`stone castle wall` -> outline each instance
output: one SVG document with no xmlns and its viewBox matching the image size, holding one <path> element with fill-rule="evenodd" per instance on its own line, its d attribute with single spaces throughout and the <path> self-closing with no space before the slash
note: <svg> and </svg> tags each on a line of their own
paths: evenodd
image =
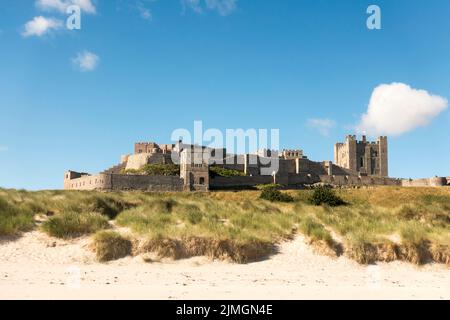
<svg viewBox="0 0 450 320">
<path fill-rule="evenodd" d="M 440 187 L 445 186 L 450 184 L 450 179 L 449 179 L 445 177 L 433 177 L 435 178 L 415 179 L 403 179 L 401 185 L 405 187 Z"/>
<path fill-rule="evenodd" d="M 392 178 L 388 178 L 372 176 L 360 176 L 362 177 L 354 176 L 331 176 L 325 175 L 327 176 L 320 176 L 321 182 L 338 186 L 401 186 L 401 180 Z"/>
<path fill-rule="evenodd" d="M 126 164 L 126 170 L 131 170 L 129 169 L 137 170 L 148 164 L 170 164 L 172 163 L 171 156 L 170 154 L 154 153 L 155 154 L 149 153 L 139 153 L 141 154 L 136 154 L 128 156 Z"/>
<path fill-rule="evenodd" d="M 110 189 L 111 181 L 111 174 L 84 175 L 80 175 L 71 171 L 72 177 L 68 179 L 66 175 L 64 182 L 64 189 L 69 190 L 106 190 Z"/>
<path fill-rule="evenodd" d="M 183 184 L 183 179 L 177 176 L 156 176 L 134 175 L 111 175 L 111 183 L 110 190 L 130 190 L 153 191 L 182 191 L 184 183 Z"/>
<path fill-rule="evenodd" d="M 251 187 L 262 184 L 269 184 L 273 183 L 273 178 L 270 176 L 237 176 L 235 177 L 215 177 L 210 179 L 210 188 L 215 189 L 225 188 L 238 187 Z"/>
<path fill-rule="evenodd" d="M 115 190 L 113 191 L 129 190 L 152 191 L 182 191 L 184 187 L 183 179 L 177 176 L 155 176 L 133 175 L 109 174 L 98 174 L 100 175 L 84 176 L 68 180 L 65 178 L 64 188 L 67 190 L 91 190 L 107 191 Z"/>
<path fill-rule="evenodd" d="M 401 186 L 401 180 L 392 178 L 357 176 L 341 176 L 319 175 L 303 173 L 299 174 L 292 174 L 277 176 L 275 182 L 278 184 L 289 187 L 295 187 L 305 185 L 310 185 L 318 183 L 323 183 L 338 186 L 374 186 L 378 185 L 385 186 Z M 274 182 L 273 176 L 238 176 L 236 177 L 217 177 L 210 179 L 211 187 L 215 189 L 237 187 L 251 187 L 263 184 L 270 184 Z"/>
</svg>

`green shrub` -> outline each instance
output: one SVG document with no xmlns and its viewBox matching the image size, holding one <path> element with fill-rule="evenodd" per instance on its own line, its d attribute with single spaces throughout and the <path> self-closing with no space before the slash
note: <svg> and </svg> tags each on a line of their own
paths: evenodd
<svg viewBox="0 0 450 320">
<path fill-rule="evenodd" d="M 209 171 L 211 177 L 217 177 L 215 176 L 224 177 L 231 177 L 242 176 L 246 176 L 246 174 L 244 172 L 236 170 L 228 169 L 216 166 L 210 166 Z"/>
<path fill-rule="evenodd" d="M 34 226 L 34 215 L 32 211 L 24 206 L 19 205 L 15 205 L 8 203 L 5 199 L 0 198 L 0 236 L 7 235 L 12 235 L 17 233 L 21 231 L 26 231 L 30 229 Z"/>
<path fill-rule="evenodd" d="M 319 186 L 314 189 L 313 193 L 310 197 L 309 199 L 312 204 L 317 206 L 325 204 L 333 207 L 338 206 L 344 205 L 345 203 L 343 199 L 336 195 L 332 188 L 327 186 Z"/>
<path fill-rule="evenodd" d="M 127 256 L 131 254 L 132 244 L 130 240 L 124 237 L 120 234 L 116 232 L 112 231 L 100 231 L 95 234 L 94 240 L 94 244 L 96 255 L 98 261 L 103 262 L 119 259 Z"/>
<path fill-rule="evenodd" d="M 84 235 L 93 233 L 99 230 L 107 228 L 109 225 L 107 217 L 104 216 L 99 213 L 84 213 L 68 212 L 62 214 L 56 215 L 50 218 L 42 224 L 42 230 L 51 236 L 62 238 L 73 238 Z"/>
<path fill-rule="evenodd" d="M 266 200 L 273 202 L 292 202 L 295 200 L 290 195 L 283 193 L 279 190 L 273 187 L 268 187 L 270 188 L 265 188 L 261 191 L 260 198 Z"/>
</svg>

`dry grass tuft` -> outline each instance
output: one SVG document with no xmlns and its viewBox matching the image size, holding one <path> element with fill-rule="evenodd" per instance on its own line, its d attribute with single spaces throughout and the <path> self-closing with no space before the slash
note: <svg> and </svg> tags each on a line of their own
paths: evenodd
<svg viewBox="0 0 450 320">
<path fill-rule="evenodd" d="M 378 262 L 389 262 L 397 260 L 399 257 L 399 249 L 398 245 L 390 241 L 383 239 L 382 240 L 376 239 L 371 239 L 366 236 L 368 235 L 359 235 L 351 238 L 345 251 L 345 254 L 350 258 L 356 261 L 361 264 L 372 264 Z"/>
<path fill-rule="evenodd" d="M 448 265 L 450 265 L 450 246 L 433 243 L 429 246 L 429 251 L 432 258 L 435 262 L 442 263 Z"/>
<path fill-rule="evenodd" d="M 113 231 L 100 231 L 95 234 L 93 244 L 97 259 L 101 262 L 105 262 L 119 259 L 127 256 L 131 254 L 132 248 L 132 242 L 118 233 Z"/>
<path fill-rule="evenodd" d="M 399 259 L 410 262 L 414 264 L 421 265 L 425 263 L 430 261 L 431 257 L 428 248 L 428 243 L 424 241 L 420 243 L 412 243 L 402 244 L 399 249 Z"/>
<path fill-rule="evenodd" d="M 213 259 L 227 260 L 238 263 L 245 263 L 259 260 L 274 252 L 274 245 L 263 241 L 257 241 L 239 242 L 227 239 L 220 239 L 197 237 L 191 237 L 180 240 L 167 238 L 157 237 L 158 238 L 149 239 L 139 246 L 139 253 L 155 252 L 159 258 L 170 258 L 174 260 L 199 256 L 207 256 Z"/>
</svg>

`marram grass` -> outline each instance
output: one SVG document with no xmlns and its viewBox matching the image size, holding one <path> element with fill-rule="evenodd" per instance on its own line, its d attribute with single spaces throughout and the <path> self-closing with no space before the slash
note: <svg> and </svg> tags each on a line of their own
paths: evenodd
<svg viewBox="0 0 450 320">
<path fill-rule="evenodd" d="M 276 252 L 276 245 L 281 241 L 291 239 L 294 232 L 302 233 L 313 243 L 329 246 L 333 251 L 340 246 L 344 254 L 361 263 L 371 263 L 381 261 L 403 260 L 418 264 L 434 261 L 450 264 L 450 188 L 422 188 L 374 187 L 365 189 L 348 189 L 336 190 L 336 195 L 345 200 L 346 206 L 333 207 L 325 205 L 313 206 L 310 201 L 313 190 L 281 191 L 293 198 L 294 202 L 271 202 L 260 198 L 261 191 L 218 192 L 204 193 L 167 193 L 121 192 L 106 193 L 83 191 L 52 191 L 30 192 L 19 190 L 0 190 L 0 235 L 19 234 L 34 228 L 34 215 L 45 215 L 49 217 L 41 228 L 50 235 L 65 238 L 94 233 L 109 226 L 108 220 L 114 220 L 118 226 L 128 228 L 134 238 L 145 239 L 140 251 L 153 251 L 164 257 L 182 258 L 197 255 L 206 255 L 215 258 L 225 258 L 238 262 L 255 260 Z"/>
</svg>

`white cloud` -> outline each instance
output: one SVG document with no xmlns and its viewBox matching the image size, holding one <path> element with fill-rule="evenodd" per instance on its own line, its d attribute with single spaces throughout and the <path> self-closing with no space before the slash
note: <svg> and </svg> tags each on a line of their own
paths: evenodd
<svg viewBox="0 0 450 320">
<path fill-rule="evenodd" d="M 81 10 L 87 12 L 85 13 L 95 14 L 96 12 L 96 8 L 94 4 L 93 4 L 91 0 L 72 0 L 72 2 L 74 5 L 78 5 L 81 9 Z"/>
<path fill-rule="evenodd" d="M 87 51 L 84 51 L 77 54 L 77 55 L 72 61 L 77 68 L 81 71 L 86 72 L 95 70 L 100 60 L 98 56 L 95 54 L 91 52 Z"/>
<path fill-rule="evenodd" d="M 357 131 L 371 135 L 399 135 L 427 125 L 437 116 L 448 107 L 448 102 L 445 98 L 431 94 L 424 90 L 418 90 L 410 87 L 409 85 L 401 83 L 394 83 L 390 84 L 383 84 L 375 88 L 371 97 L 367 112 L 362 115 L 360 122 L 356 127 Z"/>
<path fill-rule="evenodd" d="M 202 13 L 203 11 L 200 0 L 181 0 L 182 5 L 183 7 L 183 11 L 187 10 L 185 9 L 190 9 L 197 13 Z"/>
<path fill-rule="evenodd" d="M 321 135 L 325 136 L 329 136 L 331 130 L 336 126 L 336 122 L 334 120 L 328 119 L 312 118 L 314 119 L 308 119 L 307 124 L 310 127 L 318 131 Z"/>
<path fill-rule="evenodd" d="M 63 0 L 37 0 L 36 2 L 36 6 L 41 9 L 44 10 L 56 10 L 61 12 L 65 12 L 67 7 L 67 3 L 62 1 Z"/>
<path fill-rule="evenodd" d="M 24 31 L 22 33 L 23 37 L 36 36 L 42 36 L 48 33 L 52 30 L 60 29 L 63 25 L 62 21 L 56 19 L 50 18 L 46 18 L 42 16 L 34 17 L 33 20 L 27 22 L 24 27 Z"/>
<path fill-rule="evenodd" d="M 138 2 L 137 4 L 137 8 L 139 12 L 141 18 L 151 21 L 153 18 L 152 11 L 143 4 L 142 2 Z"/>
<path fill-rule="evenodd" d="M 189 9 L 197 13 L 203 13 L 205 9 L 212 10 L 210 11 L 215 11 L 221 15 L 226 16 L 232 13 L 236 9 L 238 0 L 181 0 L 182 5 L 184 10 Z M 203 4 L 204 1 L 204 6 Z"/>
<path fill-rule="evenodd" d="M 146 8 L 140 8 L 139 10 L 141 18 L 145 19 L 146 20 L 152 20 L 152 14 L 150 10 Z"/>
<path fill-rule="evenodd" d="M 237 0 L 205 0 L 207 8 L 211 10 L 213 10 L 217 11 L 220 15 L 225 16 L 231 14 L 236 8 L 236 4 Z"/>
<path fill-rule="evenodd" d="M 39 9 L 50 11 L 54 10 L 58 11 L 62 13 L 66 13 L 67 7 L 74 5 L 78 5 L 82 11 L 91 14 L 96 14 L 96 8 L 92 1 L 93 0 L 36 0 L 36 5 Z"/>
</svg>

